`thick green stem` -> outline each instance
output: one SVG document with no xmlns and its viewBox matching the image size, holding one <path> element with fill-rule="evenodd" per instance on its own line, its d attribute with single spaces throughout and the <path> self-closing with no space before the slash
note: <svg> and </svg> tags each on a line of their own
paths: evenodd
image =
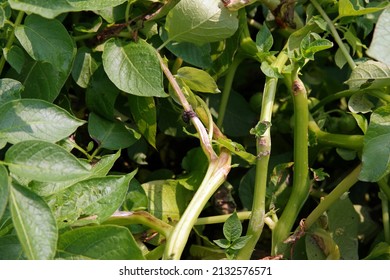
<svg viewBox="0 0 390 280">
<path fill-rule="evenodd" d="M 221 153 L 218 158 L 218 159 L 211 161 L 206 174 L 202 182 L 185 211 L 171 233 L 169 234 L 164 255 L 164 259 L 172 259 L 179 260 L 186 244 L 191 231 L 197 220 L 199 215 L 210 198 L 224 181 L 230 170 L 231 156 L 229 152 L 223 149 L 222 149 Z"/>
<path fill-rule="evenodd" d="M 335 27 L 333 23 L 321 6 L 317 1 L 318 0 L 310 0 L 310 1 L 320 14 L 327 23 L 330 30 L 335 40 L 344 56 L 348 63 L 351 69 L 357 68 L 356 67 L 356 65 L 353 59 L 346 48 Z"/>
<path fill-rule="evenodd" d="M 261 235 L 264 225 L 266 211 L 265 208 L 265 203 L 266 191 L 268 180 L 268 167 L 271 150 L 271 140 L 270 127 L 261 135 L 256 135 L 257 141 L 257 151 L 256 170 L 254 191 L 252 209 L 252 214 L 249 223 L 246 235 L 251 237 L 242 249 L 237 253 L 237 259 L 250 259 L 254 249 Z M 267 77 L 263 94 L 262 106 L 259 123 L 266 125 L 271 123 L 272 118 L 273 106 L 277 87 L 278 79 Z M 280 72 L 288 59 L 287 55 L 283 52 L 281 52 L 273 64 Z"/>
<path fill-rule="evenodd" d="M 195 224 L 196 225 L 201 225 L 212 224 L 223 223 L 232 215 L 230 214 L 224 214 L 226 215 L 222 215 L 205 217 L 198 218 Z M 237 212 L 237 217 L 238 215 L 239 220 L 245 220 L 249 219 L 251 215 L 251 211 L 244 211 L 242 212 Z"/>
<path fill-rule="evenodd" d="M 243 59 L 240 55 L 236 55 L 233 61 L 228 70 L 228 72 L 225 78 L 224 86 L 220 103 L 217 122 L 217 126 L 222 129 L 222 126 L 227 107 L 228 102 L 230 94 L 232 87 L 232 85 L 236 71 Z"/>
<path fill-rule="evenodd" d="M 20 25 L 22 21 L 24 16 L 24 12 L 23 11 L 19 11 L 19 12 L 14 23 L 14 29 L 10 35 L 7 41 L 5 48 L 7 50 L 9 50 L 13 44 L 15 39 L 15 28 L 16 28 Z M 3 55 L 0 59 L 0 73 L 2 73 L 6 61 L 4 53 Z"/>
<path fill-rule="evenodd" d="M 320 129 L 312 118 L 309 122 L 309 127 L 310 131 L 314 132 L 316 136 L 316 140 L 318 144 L 323 146 L 340 148 L 353 150 L 358 151 L 362 151 L 364 136 L 362 135 L 353 135 L 335 134 L 322 131 Z"/>
<path fill-rule="evenodd" d="M 309 215 L 305 220 L 304 227 L 306 230 L 310 228 L 321 215 L 336 201 L 346 192 L 358 181 L 358 177 L 361 169 L 361 165 L 359 165 L 350 173 L 327 195 L 320 203 Z"/>
<path fill-rule="evenodd" d="M 293 185 L 291 195 L 285 208 L 273 231 L 272 246 L 272 255 L 285 254 L 286 252 L 287 246 L 284 242 L 289 235 L 292 228 L 301 208 L 308 197 L 309 189 L 309 185 L 308 148 L 308 126 L 309 116 L 306 90 L 302 82 L 298 77 L 298 73 L 293 74 L 292 92 L 294 103 L 294 166 Z"/>
</svg>

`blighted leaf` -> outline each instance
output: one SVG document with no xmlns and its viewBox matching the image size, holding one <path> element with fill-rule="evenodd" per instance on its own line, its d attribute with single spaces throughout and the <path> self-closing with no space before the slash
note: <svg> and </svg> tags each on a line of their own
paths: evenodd
<svg viewBox="0 0 390 280">
<path fill-rule="evenodd" d="M 345 82 L 347 83 L 350 89 L 377 89 L 375 88 L 383 89 L 383 87 L 390 85 L 390 66 L 387 65 L 380 62 L 370 60 L 358 65 L 352 72 L 349 79 Z"/>
<path fill-rule="evenodd" d="M 231 12 L 224 8 L 222 2 L 219 0 L 201 0 L 197 1 L 187 0 L 182 0 L 167 14 L 165 27 L 168 32 L 169 41 L 181 41 L 188 42 L 200 45 L 206 43 L 219 41 L 227 38 L 233 35 L 238 28 L 237 12 Z"/>
<path fill-rule="evenodd" d="M 374 34 L 370 46 L 366 53 L 371 57 L 385 64 L 390 65 L 390 47 L 389 49 L 390 41 L 390 28 L 389 30 L 390 22 L 390 8 L 383 11 L 378 20 L 375 26 Z"/>
<path fill-rule="evenodd" d="M 88 131 L 92 138 L 97 141 L 101 147 L 113 150 L 115 150 L 129 147 L 137 141 L 141 137 L 138 133 L 132 129 L 126 126 L 125 123 L 116 120 L 110 121 L 100 117 L 94 113 L 89 114 Z"/>
<path fill-rule="evenodd" d="M 0 106 L 9 101 L 10 101 L 21 98 L 20 94 L 23 89 L 23 86 L 19 81 L 11 79 L 5 78 L 4 79 L 0 79 Z"/>
<path fill-rule="evenodd" d="M 139 130 L 148 142 L 148 143 L 154 147 L 156 147 L 156 136 L 157 130 L 156 107 L 155 102 L 153 97 L 142 97 L 131 95 L 128 96 L 130 110 L 136 124 Z"/>
<path fill-rule="evenodd" d="M 113 39 L 106 42 L 103 53 L 103 65 L 106 72 L 111 81 L 121 90 L 133 95 L 163 97 L 167 96 L 164 91 L 163 86 L 163 82 L 162 71 L 158 57 L 154 48 L 143 40 L 139 40 L 138 42 L 131 42 L 126 44 L 118 40 Z"/>
<path fill-rule="evenodd" d="M 58 20 L 50 20 L 34 15 L 30 15 L 25 20 L 24 25 L 18 26 L 15 30 L 15 34 L 19 41 L 30 56 L 36 60 L 50 63 L 61 72 L 69 74 L 76 50 L 74 42 L 65 28 Z"/>
<path fill-rule="evenodd" d="M 9 180 L 8 173 L 6 169 L 3 165 L 0 165 L 0 219 L 1 219 L 6 208 L 8 199 L 9 189 Z"/>
<path fill-rule="evenodd" d="M 362 158 L 362 169 L 358 179 L 362 181 L 376 182 L 390 172 L 390 105 L 386 105 L 378 108 L 371 115 L 370 122 L 366 133 L 364 139 Z"/>
<path fill-rule="evenodd" d="M 37 195 L 28 189 L 13 183 L 10 194 L 10 204 L 12 219 L 18 238 L 27 257 L 32 260 L 41 259 L 52 259 L 55 254 L 58 236 L 57 226 L 53 216 L 47 204 Z"/>
<path fill-rule="evenodd" d="M 82 259 L 107 260 L 143 260 L 144 258 L 141 251 L 128 228 L 124 227 L 111 225 L 105 225 L 103 226 L 92 226 L 73 229 L 62 234 L 59 238 L 58 245 L 59 257 L 69 258 L 71 256 L 77 256 Z"/>
<path fill-rule="evenodd" d="M 5 160 L 9 168 L 10 172 L 22 177 L 34 180 L 46 182 L 53 182 L 66 181 L 70 178 L 79 178 L 89 174 L 90 170 L 75 157 L 66 150 L 58 145 L 42 141 L 34 140 L 18 142 L 6 151 Z"/>
<path fill-rule="evenodd" d="M 202 70 L 190 67 L 181 67 L 177 72 L 176 77 L 180 78 L 191 90 L 200 92 L 211 93 L 221 93 L 214 79 L 206 72 Z"/>
<path fill-rule="evenodd" d="M 48 199 L 48 204 L 52 209 L 59 226 L 63 227 L 71 224 L 81 217 L 90 216 L 96 216 L 97 222 L 102 222 L 118 209 L 124 200 L 128 189 L 130 180 L 132 179 L 136 172 L 136 171 L 124 176 L 109 176 L 92 178 L 81 181 L 56 194 Z"/>
<path fill-rule="evenodd" d="M 311 229 L 309 233 L 305 236 L 306 252 L 307 256 L 309 260 L 336 260 L 340 259 L 340 251 L 338 246 L 334 240 L 329 232 L 321 228 L 314 228 L 316 229 Z"/>
<path fill-rule="evenodd" d="M 11 101 L 0 107 L 0 138 L 14 144 L 21 141 L 37 139 L 52 142 L 56 142 L 65 138 L 74 132 L 77 128 L 85 123 L 85 122 L 76 118 L 65 110 L 55 105 L 39 99 L 20 99 Z"/>
</svg>

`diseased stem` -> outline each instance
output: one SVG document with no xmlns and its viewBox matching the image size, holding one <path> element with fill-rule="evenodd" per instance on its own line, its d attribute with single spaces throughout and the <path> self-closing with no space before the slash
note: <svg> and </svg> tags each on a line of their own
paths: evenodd
<svg viewBox="0 0 390 280">
<path fill-rule="evenodd" d="M 284 242 L 289 235 L 292 228 L 301 208 L 308 197 L 309 189 L 309 185 L 308 150 L 308 126 L 309 116 L 306 90 L 296 71 L 292 76 L 293 77 L 292 88 L 292 94 L 294 102 L 294 166 L 293 185 L 291 195 L 283 212 L 274 229 L 272 239 L 272 255 L 285 254 L 286 252 L 287 246 Z"/>
<path fill-rule="evenodd" d="M 305 220 L 304 227 L 306 230 L 310 228 L 321 215 L 336 201 L 355 184 L 358 180 L 358 176 L 360 172 L 361 168 L 361 164 L 360 164 L 343 179 L 320 203 L 309 215 Z"/>
<path fill-rule="evenodd" d="M 256 135 L 257 141 L 257 151 L 256 170 L 254 192 L 253 198 L 252 213 L 249 223 L 246 235 L 251 237 L 242 249 L 237 253 L 237 259 L 250 259 L 254 249 L 261 235 L 264 225 L 266 211 L 265 208 L 265 202 L 267 183 L 268 167 L 271 150 L 271 140 L 270 127 L 261 135 Z M 273 106 L 276 92 L 278 79 L 267 77 L 264 90 L 260 118 L 260 123 L 267 124 L 271 123 Z M 280 72 L 288 59 L 287 55 L 281 51 L 276 60 L 273 64 Z"/>
<path fill-rule="evenodd" d="M 357 67 L 353 59 L 346 48 L 335 27 L 333 23 L 317 1 L 318 0 L 310 0 L 310 1 L 320 14 L 327 23 L 330 30 L 334 38 L 340 49 L 347 61 L 349 65 L 352 70 Z"/>
</svg>

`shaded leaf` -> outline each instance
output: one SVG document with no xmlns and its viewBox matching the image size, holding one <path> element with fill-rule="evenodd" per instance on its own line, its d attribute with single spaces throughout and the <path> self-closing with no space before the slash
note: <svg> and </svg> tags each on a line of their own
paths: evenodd
<svg viewBox="0 0 390 280">
<path fill-rule="evenodd" d="M 65 256 L 74 258 L 102 260 L 143 260 L 144 258 L 130 231 L 125 227 L 110 225 L 106 225 L 104 226 L 94 226 L 78 228 L 66 232 L 59 237 L 58 246 L 59 256 Z"/>
<path fill-rule="evenodd" d="M 58 235 L 57 226 L 53 216 L 47 204 L 37 195 L 26 188 L 15 184 L 13 184 L 11 188 L 10 197 L 10 206 L 12 218 L 18 238 L 28 259 L 51 259 L 54 257 L 57 243 Z"/>
<path fill-rule="evenodd" d="M 3 78 L 5 79 L 0 79 L 0 106 L 9 101 L 15 100 L 21 98 L 20 94 L 23 89 L 23 86 L 19 81 L 7 78 Z"/>
<path fill-rule="evenodd" d="M 4 48 L 3 50 L 4 56 L 8 63 L 14 68 L 17 73 L 21 73 L 23 66 L 25 62 L 25 54 L 22 49 L 19 46 L 15 45 L 14 45 L 9 48 L 10 49 Z"/>
<path fill-rule="evenodd" d="M 156 149 L 156 135 L 157 131 L 156 106 L 153 97 L 142 97 L 131 95 L 128 96 L 130 110 L 134 120 L 139 130 L 148 142 L 151 145 Z"/>
<path fill-rule="evenodd" d="M 214 79 L 206 72 L 202 70 L 190 67 L 181 67 L 177 72 L 176 77 L 180 78 L 191 90 L 200 92 L 209 93 L 221 93 Z"/>
<path fill-rule="evenodd" d="M 121 90 L 133 95 L 144 96 L 150 96 L 163 97 L 167 96 L 163 89 L 163 83 L 162 72 L 156 51 L 153 47 L 141 39 L 137 43 L 133 42 L 125 44 L 118 40 L 113 39 L 106 42 L 103 53 L 103 63 L 105 71 L 112 82 Z"/>
<path fill-rule="evenodd" d="M 9 142 L 14 144 L 21 141 L 37 139 L 44 140 L 50 142 L 56 142 L 65 138 L 74 132 L 77 128 L 85 123 L 85 122 L 76 118 L 65 110 L 55 105 L 42 100 L 34 99 L 20 99 L 11 101 L 0 107 L 0 138 L 4 139 Z"/>
<path fill-rule="evenodd" d="M 362 169 L 359 176 L 360 181 L 376 182 L 390 172 L 390 105 L 380 107 L 371 114 L 370 122 L 366 133 L 364 139 L 362 158 Z"/>
<path fill-rule="evenodd" d="M 97 69 L 99 65 L 97 63 L 89 49 L 81 48 L 79 48 L 76 56 L 72 70 L 72 76 L 75 81 L 79 86 L 83 88 L 87 88 L 93 74 Z"/>
<path fill-rule="evenodd" d="M 109 121 L 100 117 L 94 113 L 90 113 L 88 121 L 88 131 L 92 138 L 98 141 L 99 145 L 104 148 L 115 150 L 129 147 L 137 141 L 140 137 L 140 135 L 132 129 L 127 127 L 124 123 L 116 120 L 112 121 Z"/>
<path fill-rule="evenodd" d="M 165 27 L 168 32 L 168 37 L 170 41 L 181 41 L 188 42 L 200 45 L 206 43 L 219 41 L 227 38 L 233 35 L 238 28 L 237 12 L 230 12 L 222 6 L 221 0 L 201 0 L 197 1 L 187 0 L 182 0 L 167 14 Z"/>
<path fill-rule="evenodd" d="M 34 140 L 18 142 L 6 151 L 5 160 L 9 168 L 10 172 L 22 177 L 34 180 L 46 182 L 51 182 L 66 181 L 70 178 L 80 178 L 90 173 L 90 171 L 75 157 L 66 150 L 58 145 L 46 142 Z"/>
<path fill-rule="evenodd" d="M 0 260 L 21 260 L 25 259 L 25 258 L 23 254 L 23 250 L 21 245 L 16 235 L 8 235 L 0 237 Z"/>
</svg>

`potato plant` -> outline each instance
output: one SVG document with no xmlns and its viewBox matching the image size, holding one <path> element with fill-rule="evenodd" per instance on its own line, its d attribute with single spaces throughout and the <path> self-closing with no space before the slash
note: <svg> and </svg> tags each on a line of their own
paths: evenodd
<svg viewBox="0 0 390 280">
<path fill-rule="evenodd" d="M 390 6 L 388 1 L 351 0 L 159 0 L 0 0 L 0 76 L 0 259 L 111 259 L 115 260 L 218 259 L 335 259 L 390 259 L 389 185 L 390 161 Z"/>
</svg>

